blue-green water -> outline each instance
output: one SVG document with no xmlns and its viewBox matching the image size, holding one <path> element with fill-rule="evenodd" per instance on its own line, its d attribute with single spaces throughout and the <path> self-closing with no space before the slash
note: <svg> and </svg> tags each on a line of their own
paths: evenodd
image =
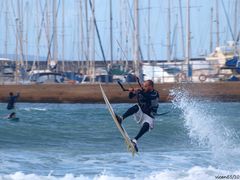
<svg viewBox="0 0 240 180">
<path fill-rule="evenodd" d="M 21 118 L 19 122 L 11 122 L 2 117 L 0 122 L 0 179 L 80 179 L 185 179 L 214 179 L 218 175 L 240 175 L 240 160 L 238 160 L 240 153 L 240 131 L 240 103 L 232 103 L 210 102 L 193 99 L 184 94 L 176 94 L 175 103 L 160 104 L 159 113 L 169 111 L 172 112 L 166 115 L 156 117 L 154 129 L 143 136 L 138 142 L 140 153 L 133 158 L 127 150 L 123 140 L 104 104 L 43 104 L 17 103 L 17 116 Z M 124 122 L 124 127 L 132 138 L 137 134 L 139 127 L 131 117 Z M 113 107 L 119 115 L 133 104 L 113 104 Z M 7 115 L 6 104 L 0 103 L 0 117 Z"/>
</svg>

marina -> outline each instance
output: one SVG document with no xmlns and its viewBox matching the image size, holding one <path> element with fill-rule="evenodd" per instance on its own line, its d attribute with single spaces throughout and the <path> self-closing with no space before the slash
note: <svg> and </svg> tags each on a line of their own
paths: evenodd
<svg viewBox="0 0 240 180">
<path fill-rule="evenodd" d="M 0 0 L 0 155 L 0 180 L 161 180 L 199 180 L 240 179 L 240 113 L 239 109 L 240 105 L 240 0 L 87 0 Z"/>
<path fill-rule="evenodd" d="M 239 16 L 238 11 L 240 2 L 236 1 L 232 2 L 217 1 L 211 2 L 211 8 L 205 5 L 193 7 L 190 0 L 184 2 L 178 1 L 175 13 L 173 0 L 160 4 L 149 0 L 145 2 L 122 0 L 114 3 L 110 0 L 103 3 L 109 13 L 101 23 L 102 9 L 98 7 L 100 2 L 91 0 L 87 1 L 75 0 L 66 4 L 64 0 L 48 2 L 18 0 L 16 4 L 5 2 L 1 4 L 5 11 L 2 15 L 3 28 L 2 51 L 0 55 L 0 85 L 17 84 L 48 84 L 52 83 L 73 84 L 85 84 L 101 82 L 106 83 L 126 82 L 132 83 L 136 82 L 135 77 L 140 78 L 141 82 L 150 79 L 157 83 L 187 83 L 239 81 L 240 64 L 239 59 L 239 39 L 240 35 L 238 23 Z M 197 29 L 195 23 L 191 22 L 191 18 L 202 11 L 207 12 L 204 17 L 209 28 L 202 32 Z M 154 26 L 156 13 L 160 13 L 167 21 L 164 30 L 160 29 L 163 25 L 161 21 Z M 226 37 L 222 36 L 220 31 L 224 26 L 227 30 Z M 157 41 L 156 32 L 160 33 L 161 44 Z M 71 6 L 72 11 L 64 12 Z M 69 13 L 67 20 L 64 13 Z M 119 10 L 117 14 L 114 9 Z M 120 11 L 118 7 L 123 7 Z M 34 14 L 30 7 L 34 9 Z"/>
</svg>

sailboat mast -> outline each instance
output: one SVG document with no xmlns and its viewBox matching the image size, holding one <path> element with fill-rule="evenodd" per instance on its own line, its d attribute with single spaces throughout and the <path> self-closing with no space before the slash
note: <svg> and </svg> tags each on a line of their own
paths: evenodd
<svg viewBox="0 0 240 180">
<path fill-rule="evenodd" d="M 80 6 L 79 10 L 80 18 L 80 40 L 81 44 L 80 42 L 81 46 L 81 67 L 80 69 L 82 69 L 79 71 L 83 72 L 85 64 L 83 63 L 85 62 L 84 59 L 84 40 L 83 42 L 84 36 L 83 17 L 83 13 L 82 0 L 80 0 Z"/>
<path fill-rule="evenodd" d="M 124 17 L 123 12 L 123 7 L 124 9 L 123 5 L 123 1 L 121 0 L 120 1 L 120 12 L 119 10 L 120 20 L 119 18 L 120 23 L 119 26 L 120 32 L 119 37 L 120 35 L 120 45 L 122 49 L 123 46 L 123 15 Z M 122 62 L 123 58 L 123 54 L 121 53 L 118 59 L 120 60 L 121 67 L 121 71 L 123 68 L 123 60 Z"/>
<path fill-rule="evenodd" d="M 18 79 L 19 81 L 18 77 L 19 73 L 18 75 L 19 68 L 18 55 L 18 23 L 19 19 L 17 18 L 15 19 L 16 27 L 16 47 L 15 52 L 16 50 L 15 55 L 16 53 L 15 62 L 15 67 L 16 65 L 15 74 L 15 81 L 17 85 L 18 83 Z"/>
<path fill-rule="evenodd" d="M 187 74 L 187 78 L 189 81 L 189 76 L 190 72 L 189 74 L 190 67 L 189 69 L 190 65 L 190 0 L 187 0 L 187 9 L 186 16 L 187 14 L 186 29 L 187 34 L 186 47 L 186 59 L 187 71 L 186 69 Z"/>
<path fill-rule="evenodd" d="M 23 37 L 24 22 L 24 15 L 23 11 L 24 13 L 23 9 L 24 7 L 23 0 L 21 0 L 21 9 L 20 14 L 21 12 L 21 17 L 20 32 L 20 38 L 21 52 L 21 65 L 24 66 L 24 50 L 23 39 L 24 35 Z"/>
<path fill-rule="evenodd" d="M 216 35 L 217 35 L 216 39 L 217 39 L 216 45 L 218 48 L 220 44 L 219 35 L 219 0 L 216 0 Z"/>
<path fill-rule="evenodd" d="M 168 0 L 168 26 L 167 41 L 167 61 L 170 62 L 171 58 L 171 8 L 170 10 L 171 6 L 171 0 Z"/>
<path fill-rule="evenodd" d="M 124 15 L 124 20 L 125 24 L 124 22 L 125 27 L 124 25 L 125 29 L 125 53 L 127 58 L 126 59 L 125 64 L 124 71 L 127 72 L 129 67 L 128 66 L 128 56 L 129 50 L 128 45 L 129 33 L 128 29 L 129 27 L 129 23 L 128 18 L 129 20 L 128 15 L 128 10 L 129 10 L 127 5 L 128 1 L 127 3 L 128 0 L 123 0 L 124 2 L 123 4 L 125 5 L 124 10 L 125 8 Z"/>
<path fill-rule="evenodd" d="M 8 53 L 8 1 L 5 1 L 6 10 L 5 13 L 5 56 L 7 59 Z"/>
<path fill-rule="evenodd" d="M 89 30 L 88 15 L 88 0 L 85 0 L 85 11 L 86 25 L 86 42 L 87 40 L 86 47 L 87 45 L 86 50 L 86 60 L 87 66 L 86 64 L 87 68 L 87 74 L 91 74 L 89 73 L 90 69 L 89 56 Z"/>
<path fill-rule="evenodd" d="M 113 63 L 113 38 L 112 23 L 113 19 L 112 14 L 112 0 L 108 0 L 110 1 L 110 63 L 111 61 L 110 67 L 112 67 Z"/>
<path fill-rule="evenodd" d="M 65 18 L 65 11 L 64 13 L 65 7 L 64 0 L 62 0 L 62 70 L 64 73 L 65 69 L 65 56 L 64 52 L 65 48 L 64 46 L 65 36 L 64 37 L 65 33 L 64 35 L 65 31 L 64 33 L 65 27 L 65 21 L 64 16 Z"/>
<path fill-rule="evenodd" d="M 237 0 L 235 0 L 235 5 L 234 20 L 234 52 L 236 56 L 238 53 L 237 46 L 238 40 L 239 42 L 238 37 L 237 29 L 238 27 L 238 11 L 239 1 Z"/>
<path fill-rule="evenodd" d="M 22 8 L 23 10 L 22 3 L 23 3 L 22 0 L 21 1 L 19 0 L 17 2 L 18 9 L 17 13 L 18 11 L 18 20 L 17 27 L 18 25 L 17 30 L 17 34 L 20 47 L 20 62 L 19 62 L 22 67 L 23 63 L 23 44 L 22 46 L 23 38 L 23 32 L 22 28 L 23 28 L 22 24 L 23 22 L 23 18 L 22 13 L 23 15 L 23 11 Z"/>
<path fill-rule="evenodd" d="M 5 15 L 5 56 L 7 59 L 8 53 L 8 1 L 5 1 L 6 8 Z"/>
<path fill-rule="evenodd" d="M 94 21 L 95 15 L 95 0 L 90 0 L 92 4 L 91 9 L 92 13 L 91 20 L 91 58 L 90 65 L 91 71 L 91 75 L 92 79 L 91 77 L 92 82 L 95 82 L 95 27 L 96 25 Z"/>
<path fill-rule="evenodd" d="M 50 18 L 49 14 L 50 10 L 50 7 L 49 2 L 51 2 L 47 0 L 45 1 L 46 3 L 46 34 L 47 40 L 48 52 L 50 52 L 48 56 L 47 62 L 48 68 L 50 67 L 51 57 L 51 51 L 50 47 L 51 49 L 50 40 Z"/>
<path fill-rule="evenodd" d="M 139 2 L 138 0 L 134 0 L 134 26 L 135 24 L 134 31 L 134 68 L 136 76 L 140 77 L 141 79 L 140 74 L 140 64 L 139 60 L 140 62 L 139 53 Z"/>
<path fill-rule="evenodd" d="M 53 57 L 54 67 L 57 63 L 58 59 L 58 47 L 57 32 L 57 11 L 56 0 L 53 0 Z"/>
<path fill-rule="evenodd" d="M 26 31 L 25 35 L 26 39 L 26 54 L 25 59 L 26 57 L 25 62 L 25 68 L 28 69 L 28 24 L 29 20 L 28 22 L 29 14 L 29 2 L 26 2 Z"/>
<path fill-rule="evenodd" d="M 210 54 L 213 50 L 213 35 L 212 37 L 213 31 L 213 8 L 211 8 L 210 17 Z"/>
<path fill-rule="evenodd" d="M 36 24 L 37 22 L 36 29 L 36 33 L 37 47 L 37 59 L 38 69 L 39 67 L 39 54 L 40 50 L 39 47 L 40 43 L 40 39 L 38 38 L 39 34 L 38 36 L 39 24 L 39 17 L 38 19 L 39 11 L 39 1 L 37 0 L 36 3 Z M 34 63 L 32 67 L 33 68 L 35 68 L 35 60 Z"/>
<path fill-rule="evenodd" d="M 148 52 L 147 50 L 148 56 L 148 62 L 150 62 L 150 48 L 151 34 L 150 25 L 151 27 L 151 16 L 150 18 L 151 13 L 150 15 L 151 9 L 151 0 L 148 0 L 148 47 L 147 45 Z"/>
<path fill-rule="evenodd" d="M 183 15 L 182 10 L 182 2 L 183 1 L 179 0 L 179 5 L 180 17 L 181 29 L 180 27 L 181 31 L 181 37 L 182 47 L 183 57 L 185 57 L 185 49 L 184 36 L 183 21 L 183 17 L 182 13 Z"/>
</svg>

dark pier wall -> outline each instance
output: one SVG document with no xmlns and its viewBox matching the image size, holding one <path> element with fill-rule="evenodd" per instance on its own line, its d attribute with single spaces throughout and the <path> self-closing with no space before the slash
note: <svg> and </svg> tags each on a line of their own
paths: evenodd
<svg viewBox="0 0 240 180">
<path fill-rule="evenodd" d="M 37 84 L 32 85 L 0 85 L 0 102 L 6 102 L 9 92 L 20 92 L 20 97 L 18 102 L 43 102 L 54 103 L 103 103 L 103 99 L 100 91 L 99 84 Z M 170 90 L 175 89 L 184 89 L 189 92 L 190 96 L 201 98 L 218 101 L 240 101 L 240 82 L 221 82 L 217 83 L 183 83 L 179 84 L 175 83 L 170 83 L 156 84 L 155 87 L 160 93 L 160 102 L 167 102 L 171 100 Z M 133 100 L 128 100 L 128 92 L 123 92 L 120 87 L 116 84 L 103 84 L 103 87 L 110 101 L 110 102 L 117 103 L 136 102 Z M 136 84 L 132 84 L 131 86 L 136 87 L 140 87 Z M 129 85 L 125 85 L 127 89 Z"/>
</svg>

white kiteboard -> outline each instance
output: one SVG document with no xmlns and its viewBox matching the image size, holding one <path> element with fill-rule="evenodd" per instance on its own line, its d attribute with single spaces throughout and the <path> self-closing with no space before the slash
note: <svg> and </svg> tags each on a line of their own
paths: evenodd
<svg viewBox="0 0 240 180">
<path fill-rule="evenodd" d="M 113 109 L 103 89 L 100 83 L 100 88 L 105 102 L 108 109 L 117 127 L 125 140 L 125 141 L 127 145 L 128 150 L 132 153 L 133 157 L 135 155 L 136 151 L 133 144 L 132 144 L 131 140 L 128 135 L 127 133 L 121 124 L 120 125 L 116 117 Z"/>
</svg>

